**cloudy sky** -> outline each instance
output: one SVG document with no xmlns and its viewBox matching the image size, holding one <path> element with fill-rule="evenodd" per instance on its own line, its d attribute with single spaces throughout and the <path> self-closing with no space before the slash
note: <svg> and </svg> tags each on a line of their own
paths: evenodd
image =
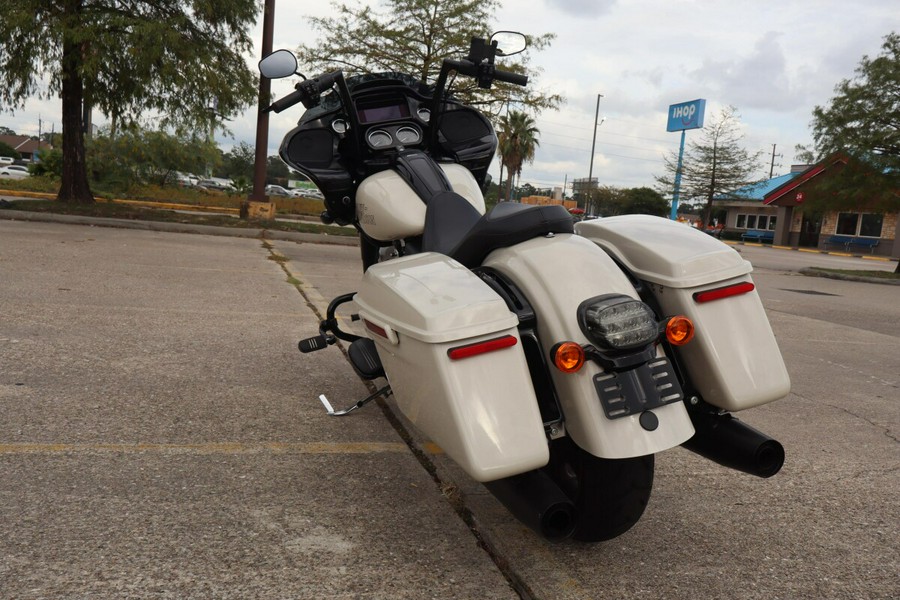
<svg viewBox="0 0 900 600">
<path fill-rule="evenodd" d="M 587 177 L 591 159 L 591 139 L 598 94 L 603 94 L 598 107 L 603 123 L 597 128 L 593 172 L 600 184 L 630 187 L 654 185 L 653 176 L 663 173 L 662 156 L 678 148 L 679 134 L 665 132 L 668 105 L 698 98 L 707 99 L 707 122 L 726 104 L 738 107 L 747 150 L 766 152 L 765 177 L 775 145 L 775 175 L 789 171 L 796 145 L 810 143 L 809 123 L 814 106 L 827 104 L 838 81 L 851 76 L 863 55 L 877 56 L 884 35 L 900 29 L 900 11 L 895 0 L 857 0 L 853 4 L 835 0 L 756 0 L 751 2 L 670 0 L 505 0 L 493 24 L 495 29 L 517 30 L 532 34 L 553 33 L 557 36 L 550 49 L 533 56 L 532 63 L 543 71 L 531 84 L 563 95 L 567 102 L 557 111 L 543 113 L 537 118 L 541 142 L 533 164 L 524 166 L 521 179 L 538 187 L 560 186 L 574 178 Z M 331 3 L 323 0 L 276 0 L 275 48 L 288 48 L 316 39 L 317 33 L 305 26 L 306 15 L 329 15 Z M 39 117 L 44 130 L 60 129 L 58 101 L 30 102 L 24 111 L 0 112 L 0 123 L 22 133 L 37 133 Z M 255 138 L 255 115 L 251 109 L 231 122 L 232 136 L 216 136 L 223 149 Z M 282 135 L 293 126 L 300 114 L 300 107 L 270 118 L 270 153 L 274 153 Z M 279 96 L 290 92 L 292 81 L 273 82 L 273 92 Z M 261 37 L 261 24 L 251 33 L 258 44 Z M 254 67 L 258 57 L 247 57 Z M 688 131 L 688 140 L 699 134 Z M 377 0 L 363 0 L 377 7 Z"/>
</svg>

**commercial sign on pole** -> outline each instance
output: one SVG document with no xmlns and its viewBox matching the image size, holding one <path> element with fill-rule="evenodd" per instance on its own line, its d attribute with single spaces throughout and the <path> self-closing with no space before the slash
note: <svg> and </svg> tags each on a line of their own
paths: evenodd
<svg viewBox="0 0 900 600">
<path fill-rule="evenodd" d="M 706 99 L 696 99 L 696 100 L 670 105 L 668 115 L 667 132 L 681 131 L 689 129 L 703 128 Z"/>
<path fill-rule="evenodd" d="M 679 153 L 674 185 L 674 190 L 670 216 L 671 220 L 676 220 L 678 206 L 685 140 L 685 133 L 687 129 L 703 128 L 706 99 L 696 99 L 696 100 L 670 105 L 668 113 L 667 132 L 681 131 L 681 136 Z"/>
</svg>

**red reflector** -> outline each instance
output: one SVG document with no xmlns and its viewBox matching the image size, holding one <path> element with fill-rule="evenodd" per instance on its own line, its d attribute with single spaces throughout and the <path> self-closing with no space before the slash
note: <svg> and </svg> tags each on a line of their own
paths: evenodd
<svg viewBox="0 0 900 600">
<path fill-rule="evenodd" d="M 363 319 L 367 329 L 371 331 L 376 334 L 386 338 L 388 337 L 387 333 L 384 328 L 378 326 L 372 323 L 367 320 Z"/>
<path fill-rule="evenodd" d="M 454 348 L 448 349 L 448 356 L 454 360 L 466 358 L 486 353 L 513 346 L 517 344 L 517 338 L 511 335 L 507 335 L 502 337 Z"/>
<path fill-rule="evenodd" d="M 693 295 L 694 299 L 697 303 L 702 303 L 748 293 L 755 289 L 754 283 L 748 282 L 743 282 L 741 283 L 719 288 L 698 292 Z"/>
</svg>

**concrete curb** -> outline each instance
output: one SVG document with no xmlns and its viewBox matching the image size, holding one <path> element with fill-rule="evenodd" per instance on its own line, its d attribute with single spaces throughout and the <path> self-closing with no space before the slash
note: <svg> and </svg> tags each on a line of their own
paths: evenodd
<svg viewBox="0 0 900 600">
<path fill-rule="evenodd" d="M 12 210 L 0 210 L 0 219 L 42 222 L 50 222 L 131 229 L 237 237 L 280 240 L 302 243 L 312 243 L 354 246 L 358 245 L 357 237 L 336 236 L 322 234 L 291 232 L 261 228 L 242 228 L 155 221 L 146 221 L 82 216 Z"/>
<path fill-rule="evenodd" d="M 859 254 L 855 254 L 844 252 L 836 252 L 811 248 L 801 248 L 786 246 L 743 242 L 731 240 L 720 240 L 729 245 L 736 245 L 769 248 L 780 250 L 786 250 L 799 252 L 856 258 L 886 262 L 897 261 L 897 258 Z"/>
<path fill-rule="evenodd" d="M 888 285 L 900 285 L 900 280 L 894 279 L 889 279 L 874 277 L 869 277 L 840 273 L 834 273 L 811 268 L 808 268 L 799 270 L 799 273 L 805 276 L 826 278 L 839 280 L 872 283 Z"/>
</svg>

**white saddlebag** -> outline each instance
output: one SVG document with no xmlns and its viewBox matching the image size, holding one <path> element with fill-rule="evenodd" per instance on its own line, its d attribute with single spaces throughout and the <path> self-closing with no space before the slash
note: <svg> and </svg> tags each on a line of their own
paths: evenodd
<svg viewBox="0 0 900 600">
<path fill-rule="evenodd" d="M 743 283 L 751 283 L 752 266 L 728 245 L 692 227 L 663 218 L 643 215 L 627 215 L 577 223 L 576 232 L 597 244 L 626 267 L 650 289 L 665 316 L 683 314 L 691 318 L 695 325 L 695 339 L 688 344 L 675 350 L 697 390 L 707 402 L 725 410 L 737 411 L 783 398 L 790 390 L 790 380 L 777 344 L 757 292 L 752 286 L 743 285 L 744 292 L 704 302 L 699 293 Z"/>
<path fill-rule="evenodd" d="M 517 328 L 518 320 L 502 299 L 473 273 L 449 257 L 434 253 L 424 253 L 376 264 L 367 269 L 355 299 L 369 336 L 374 340 L 400 410 L 474 479 L 483 483 L 542 467 L 549 461 L 547 442 Z M 488 346 L 474 346 L 479 350 L 494 349 L 466 357 L 452 358 L 469 350 L 460 348 L 491 341 Z"/>
</svg>

